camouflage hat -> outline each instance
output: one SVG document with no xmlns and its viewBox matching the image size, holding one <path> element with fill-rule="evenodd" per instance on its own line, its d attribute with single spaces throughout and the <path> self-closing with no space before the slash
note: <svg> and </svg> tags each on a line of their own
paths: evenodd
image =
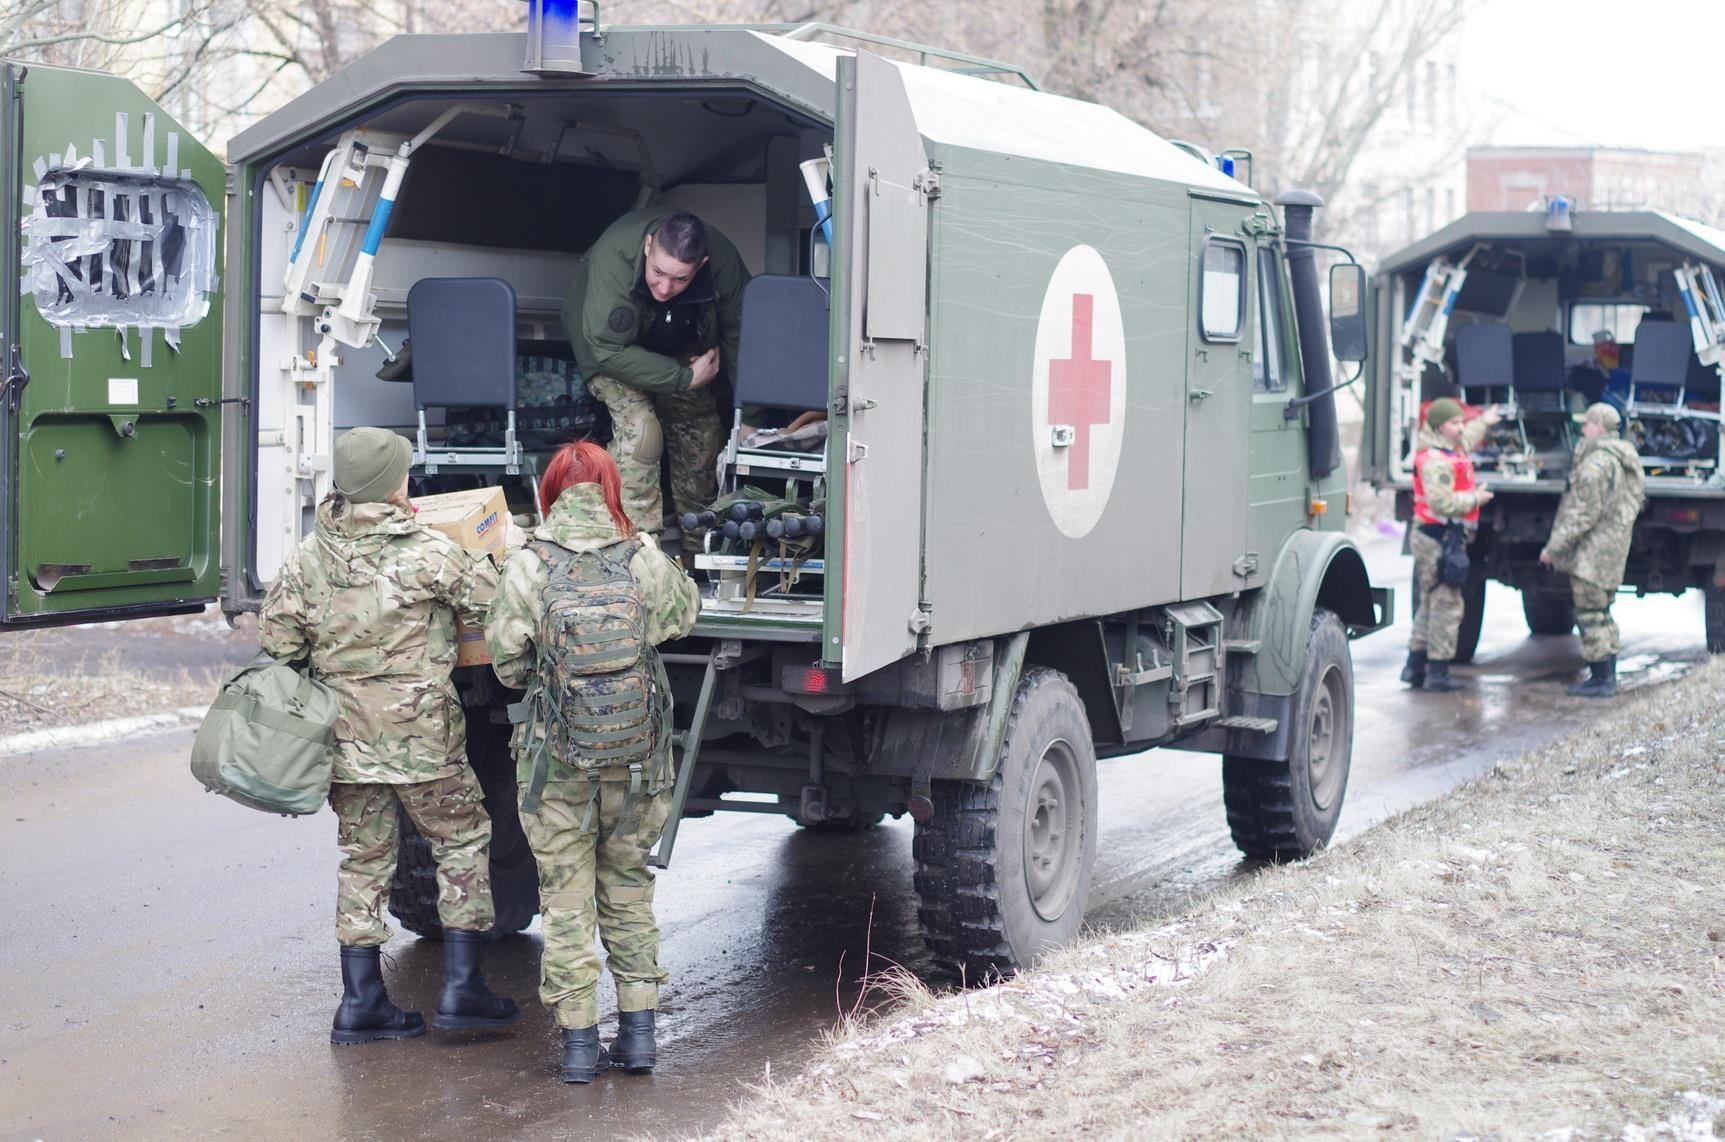
<svg viewBox="0 0 1725 1142">
<path fill-rule="evenodd" d="M 1613 405 L 1602 402 L 1590 405 L 1585 411 L 1583 420 L 1597 423 L 1608 432 L 1617 432 L 1621 425 L 1621 414 Z"/>
<path fill-rule="evenodd" d="M 1437 430 L 1446 422 L 1464 415 L 1464 411 L 1459 402 L 1450 398 L 1440 398 L 1431 402 L 1426 413 L 1426 425 L 1433 430 Z"/>
<path fill-rule="evenodd" d="M 410 467 L 412 451 L 408 440 L 393 432 L 375 427 L 362 427 L 351 430 L 338 439 L 334 446 L 333 477 L 335 488 L 355 504 L 384 502 L 400 489 Z"/>
</svg>

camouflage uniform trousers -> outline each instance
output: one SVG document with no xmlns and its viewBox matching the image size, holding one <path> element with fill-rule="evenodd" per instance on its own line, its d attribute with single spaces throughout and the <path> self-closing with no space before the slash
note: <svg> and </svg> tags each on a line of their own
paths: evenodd
<svg viewBox="0 0 1725 1142">
<path fill-rule="evenodd" d="M 538 864 L 543 936 L 541 1000 L 561 1028 L 585 1028 L 598 1023 L 597 990 L 601 968 L 594 944 L 596 930 L 605 947 L 621 1011 L 655 1010 L 659 989 L 669 976 L 658 965 L 659 932 L 653 912 L 654 876 L 645 859 L 669 817 L 671 791 L 639 798 L 637 827 L 630 835 L 615 835 L 628 795 L 627 781 L 605 780 L 593 784 L 585 776 L 553 777 L 545 786 L 538 813 L 522 812 L 521 821 Z"/>
<path fill-rule="evenodd" d="M 1413 620 L 1409 646 L 1410 651 L 1426 650 L 1431 660 L 1448 662 L 1454 660 L 1465 604 L 1461 588 L 1438 583 L 1438 566 L 1442 548 L 1441 543 L 1416 528 L 1410 534 L 1410 548 L 1415 560 L 1415 577 L 1420 593 L 1420 603 Z"/>
<path fill-rule="evenodd" d="M 588 380 L 588 393 L 605 403 L 612 416 L 613 436 L 609 450 L 620 470 L 623 508 L 637 530 L 657 535 L 662 529 L 665 512 L 660 480 L 661 457 L 669 452 L 673 506 L 677 513 L 703 510 L 717 498 L 716 460 L 722 444 L 723 429 L 710 388 L 652 396 L 608 377 L 596 376 Z M 699 551 L 698 537 L 685 537 L 685 549 Z"/>
<path fill-rule="evenodd" d="M 430 781 L 404 784 L 338 783 L 331 786 L 330 803 L 338 819 L 338 840 L 343 856 L 338 875 L 337 936 L 343 946 L 380 946 L 392 935 L 382 916 L 386 896 L 396 865 L 400 830 L 397 807 L 401 806 L 431 846 L 437 869 L 439 919 L 446 928 L 486 932 L 494 922 L 489 872 L 490 818 L 484 807 L 481 789 L 471 768 L 464 765 L 455 775 Z"/>
<path fill-rule="evenodd" d="M 1617 655 L 1620 649 L 1619 630 L 1610 613 L 1614 593 L 1585 580 L 1571 576 L 1571 587 L 1577 626 L 1580 634 L 1583 659 L 1588 663 L 1602 662 Z"/>
<path fill-rule="evenodd" d="M 723 445 L 725 429 L 718 412 L 712 388 L 655 396 L 654 402 L 661 424 L 665 449 L 669 457 L 669 480 L 673 513 L 677 515 L 705 510 L 718 498 L 717 459 Z M 699 532 L 683 536 L 684 551 L 695 553 L 702 549 Z"/>
</svg>

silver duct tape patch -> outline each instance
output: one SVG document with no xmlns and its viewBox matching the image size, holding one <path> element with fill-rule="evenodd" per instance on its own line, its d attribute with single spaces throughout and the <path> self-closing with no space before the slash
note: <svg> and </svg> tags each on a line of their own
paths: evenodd
<svg viewBox="0 0 1725 1142">
<path fill-rule="evenodd" d="M 132 167 L 128 136 L 129 118 L 125 112 L 115 114 L 115 168 L 106 167 L 106 141 L 94 140 L 91 157 L 79 158 L 75 146 L 33 161 L 37 182 L 25 188 L 20 292 L 31 295 L 41 316 L 60 330 L 62 356 L 71 356 L 76 335 L 87 329 L 116 329 L 123 353 L 130 360 L 128 329 L 139 331 L 141 365 L 153 363 L 153 329 L 163 329 L 169 349 L 179 352 L 181 330 L 207 318 L 217 284 L 216 215 L 203 191 L 184 171 L 180 180 L 171 177 L 179 162 L 179 132 L 167 131 L 165 175 L 155 167 L 155 115 L 144 115 L 141 166 Z"/>
</svg>

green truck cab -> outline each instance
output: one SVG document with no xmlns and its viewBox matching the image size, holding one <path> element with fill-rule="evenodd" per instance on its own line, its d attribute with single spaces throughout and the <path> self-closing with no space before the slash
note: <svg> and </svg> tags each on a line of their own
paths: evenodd
<svg viewBox="0 0 1725 1142">
<path fill-rule="evenodd" d="M 822 553 L 795 561 L 707 542 L 703 615 L 692 637 L 665 648 L 678 710 L 679 807 L 654 859 L 668 862 L 681 817 L 764 810 L 830 832 L 911 814 L 921 921 L 932 949 L 975 978 L 1023 964 L 1078 931 L 1097 846 L 1097 759 L 1171 745 L 1221 754 L 1229 827 L 1243 852 L 1265 860 L 1306 856 L 1331 838 L 1345 796 L 1355 711 L 1349 640 L 1387 625 L 1392 605 L 1349 540 L 1310 196 L 1287 196 L 1285 221 L 1247 184 L 1099 106 L 1041 93 L 1013 68 L 921 47 L 916 65 L 883 59 L 877 38 L 811 27 L 582 28 L 559 45 L 537 21 L 531 34 L 397 37 L 232 140 L 225 168 L 125 84 L 47 68 L 6 65 L 8 229 L 29 287 L 5 300 L 5 622 L 87 621 L 221 604 L 231 614 L 253 609 L 328 489 L 332 438 L 354 424 L 390 425 L 416 441 L 418 491 L 496 482 L 527 512 L 537 461 L 521 407 L 484 457 L 461 449 L 412 385 L 379 377 L 410 331 L 413 287 L 426 278 L 503 280 L 513 296 L 515 354 L 575 390 L 557 311 L 575 260 L 611 219 L 643 203 L 687 208 L 726 231 L 757 274 L 745 303 L 737 407 L 826 412 L 826 444 L 801 454 L 759 447 L 741 411 L 724 457 L 724 485 L 824 501 Z M 537 907 L 530 855 L 520 840 L 497 683 L 478 667 L 460 671 L 474 760 L 495 819 L 500 928 L 524 927 Z M 1337 354 L 1363 362 L 1366 287 L 1357 266 L 1342 264 L 1331 281 Z M 435 931 L 423 848 L 406 845 L 393 907 L 415 931 Z"/>
<path fill-rule="evenodd" d="M 1376 346 L 1362 456 L 1365 475 L 1377 486 L 1395 491 L 1397 519 L 1412 518 L 1412 460 L 1420 410 L 1440 395 L 1502 406 L 1507 414 L 1473 456 L 1479 477 L 1494 493 L 1470 550 L 1473 566 L 1456 658 L 1471 661 L 1482 625 L 1486 583 L 1494 579 L 1520 591 L 1527 626 L 1533 634 L 1568 634 L 1575 624 L 1567 578 L 1537 562 L 1554 519 L 1586 405 L 1602 399 L 1616 406 L 1643 459 L 1647 503 L 1635 527 L 1624 583 L 1638 595 L 1699 589 L 1705 594 L 1706 640 L 1710 651 L 1725 650 L 1725 480 L 1721 479 L 1720 365 L 1725 349 L 1725 300 L 1717 283 L 1725 270 L 1725 231 L 1653 211 L 1576 211 L 1560 196 L 1544 212 L 1473 212 L 1380 262 L 1376 284 Z"/>
</svg>

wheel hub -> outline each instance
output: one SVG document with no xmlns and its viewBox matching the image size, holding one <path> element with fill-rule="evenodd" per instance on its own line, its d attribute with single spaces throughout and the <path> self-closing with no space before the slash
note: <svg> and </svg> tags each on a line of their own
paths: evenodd
<svg viewBox="0 0 1725 1142">
<path fill-rule="evenodd" d="M 1340 734 L 1347 732 L 1343 724 L 1346 708 L 1340 672 L 1332 666 L 1323 676 L 1315 696 L 1309 730 L 1308 772 L 1311 801 L 1319 810 L 1328 810 L 1334 802 L 1345 776 L 1345 771 L 1339 760 Z"/>
<path fill-rule="evenodd" d="M 1070 904 L 1079 875 L 1078 849 L 1082 839 L 1081 797 L 1076 760 L 1067 742 L 1052 742 L 1041 758 L 1032 779 L 1026 809 L 1023 844 L 1026 885 L 1032 906 L 1045 921 L 1057 920 Z"/>
</svg>

